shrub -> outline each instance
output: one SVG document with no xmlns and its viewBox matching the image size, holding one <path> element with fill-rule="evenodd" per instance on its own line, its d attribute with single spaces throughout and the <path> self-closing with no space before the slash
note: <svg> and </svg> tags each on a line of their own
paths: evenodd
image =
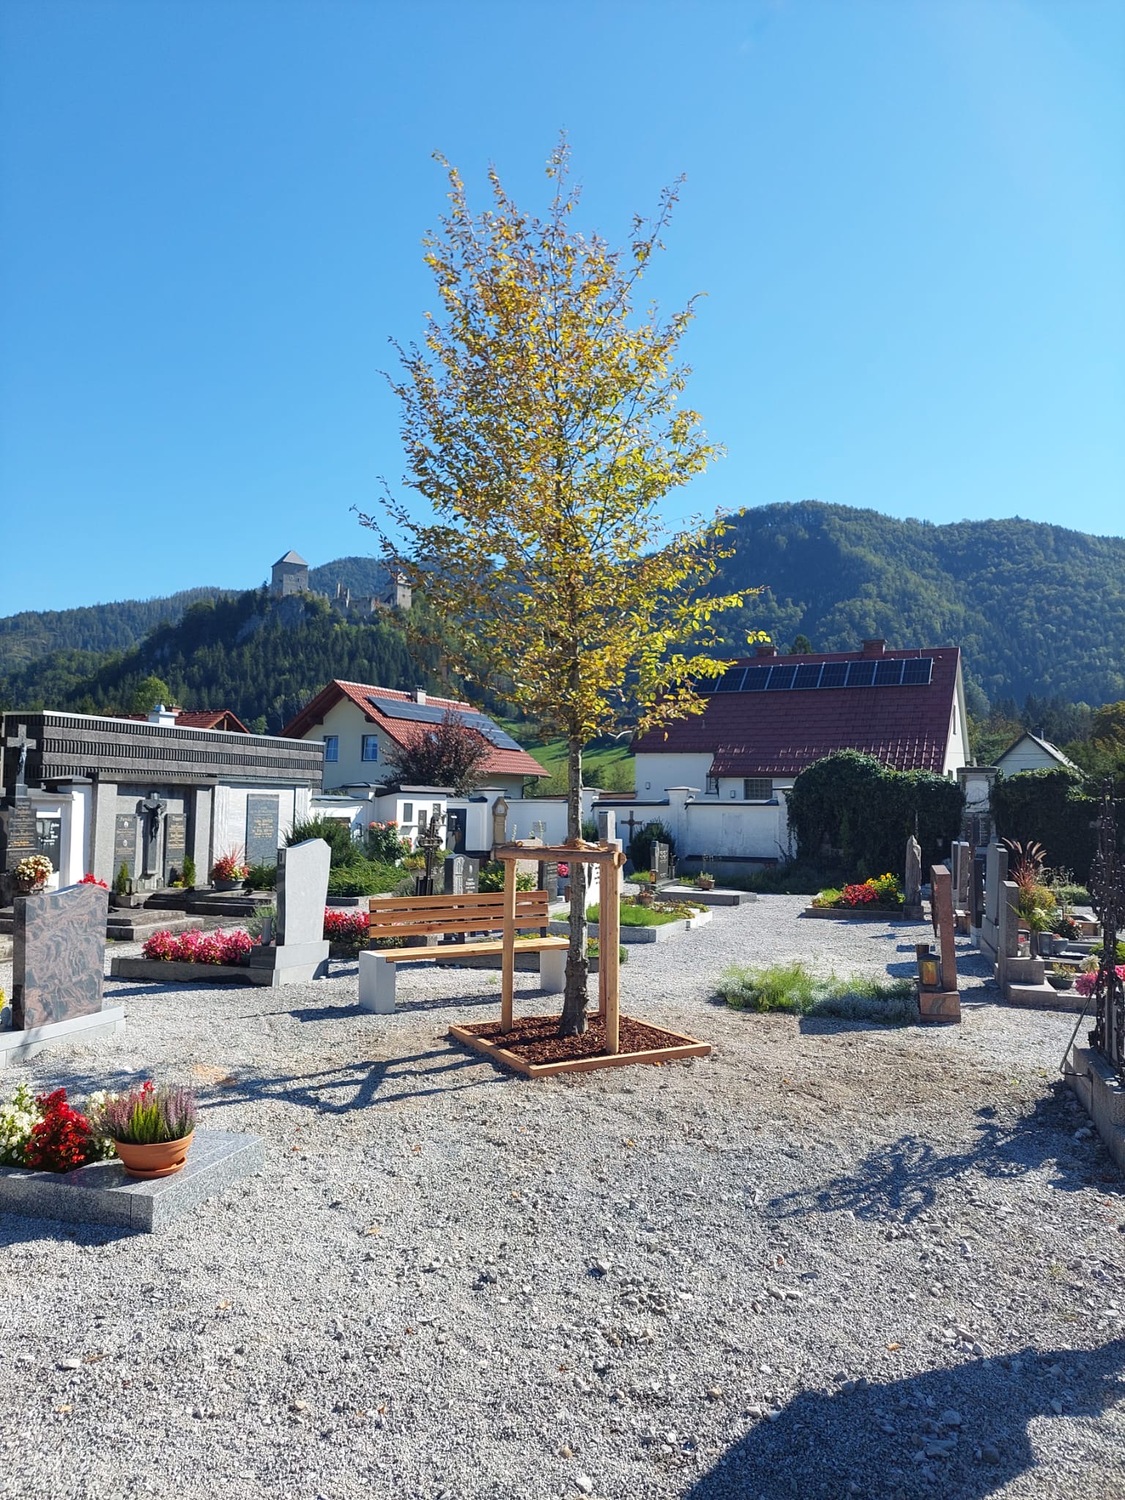
<svg viewBox="0 0 1125 1500">
<path fill-rule="evenodd" d="M 636 832 L 628 845 L 627 854 L 633 865 L 635 870 L 650 871 L 652 863 L 652 845 L 659 841 L 667 844 L 670 849 L 670 855 L 675 853 L 675 838 L 662 822 L 654 820 Z"/>
<path fill-rule="evenodd" d="M 323 938 L 333 944 L 357 951 L 369 941 L 369 913 L 364 910 L 353 911 L 340 909 L 326 908 L 324 915 Z"/>
<path fill-rule="evenodd" d="M 128 892 L 131 878 L 128 864 L 122 860 L 114 881 L 114 893 L 119 896 L 125 896 Z"/>
<path fill-rule="evenodd" d="M 285 837 L 287 846 L 319 838 L 328 843 L 330 850 L 330 865 L 333 869 L 350 866 L 363 861 L 363 851 L 352 835 L 349 823 L 320 814 L 294 824 Z"/>
<path fill-rule="evenodd" d="M 950 842 L 959 833 L 964 800 L 960 787 L 940 776 L 923 772 L 896 772 L 872 757 L 850 749 L 820 759 L 798 775 L 788 798 L 788 820 L 796 837 L 799 860 L 818 862 L 829 848 L 848 870 L 860 876 L 871 870 L 900 868 L 907 840 L 917 824 L 924 871 L 946 853 Z"/>
<path fill-rule="evenodd" d="M 197 872 L 194 860 L 189 856 L 184 859 L 182 871 L 182 882 L 185 889 L 194 889 L 197 878 Z"/>
<path fill-rule="evenodd" d="M 407 883 L 412 884 L 412 880 L 401 867 L 369 861 L 359 857 L 355 862 L 347 866 L 330 869 L 326 893 L 331 896 L 364 896 L 397 892 Z"/>
<path fill-rule="evenodd" d="M 1085 778 L 1079 773 L 1061 767 L 1016 773 L 1010 777 L 999 774 L 993 789 L 992 804 L 998 832 L 1006 841 L 1026 844 L 1037 840 L 1052 865 L 1074 871 L 1079 880 L 1086 880 L 1097 848 L 1097 831 L 1093 826 L 1098 812 L 1098 800 L 1089 795 Z"/>
<path fill-rule="evenodd" d="M 369 825 L 366 834 L 367 859 L 377 863 L 394 864 L 412 851 L 408 840 L 399 835 L 397 822 L 374 822 Z"/>
<path fill-rule="evenodd" d="M 277 864 L 258 864 L 249 867 L 246 880 L 250 887 L 255 890 L 271 890 L 276 888 L 277 878 Z"/>
<path fill-rule="evenodd" d="M 481 866 L 478 878 L 478 887 L 481 892 L 497 892 L 504 890 L 505 880 L 505 867 L 503 861 L 489 861 Z M 517 872 L 516 884 L 517 891 L 529 892 L 536 889 L 535 877 L 525 872 Z"/>
</svg>

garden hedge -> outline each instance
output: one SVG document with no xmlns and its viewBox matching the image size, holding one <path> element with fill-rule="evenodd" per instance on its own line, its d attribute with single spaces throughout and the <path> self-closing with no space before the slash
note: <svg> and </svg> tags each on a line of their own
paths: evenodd
<svg viewBox="0 0 1125 1500">
<path fill-rule="evenodd" d="M 993 792 L 993 810 L 998 836 L 1025 844 L 1033 839 L 1044 846 L 1048 868 L 1069 870 L 1080 885 L 1087 882 L 1097 845 L 1096 821 L 1099 805 L 1086 778 L 1079 772 L 1061 767 L 1020 772 L 1010 777 L 998 775 Z"/>
</svg>

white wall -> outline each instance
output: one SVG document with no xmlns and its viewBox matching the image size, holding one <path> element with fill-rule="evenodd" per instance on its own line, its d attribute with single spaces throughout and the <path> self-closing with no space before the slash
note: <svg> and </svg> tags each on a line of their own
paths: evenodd
<svg viewBox="0 0 1125 1500">
<path fill-rule="evenodd" d="M 1051 755 L 1029 738 L 1024 738 L 996 760 L 996 767 L 1007 777 L 1026 771 L 1045 769 L 1057 770 L 1064 767 L 1064 763 Z"/>
<path fill-rule="evenodd" d="M 311 790 L 306 787 L 290 788 L 259 785 L 220 785 L 215 786 L 211 844 L 207 871 L 199 870 L 198 877 L 201 882 L 209 876 L 210 867 L 218 856 L 236 850 L 245 850 L 246 836 L 246 806 L 248 795 L 276 795 L 278 800 L 278 845 L 284 844 L 288 831 L 295 823 L 308 817 L 311 809 Z"/>
<path fill-rule="evenodd" d="M 647 795 L 661 796 L 669 786 L 687 786 L 697 788 L 702 794 L 713 757 L 711 751 L 690 753 L 656 752 L 638 753 L 635 758 L 635 786 L 638 799 Z"/>
</svg>

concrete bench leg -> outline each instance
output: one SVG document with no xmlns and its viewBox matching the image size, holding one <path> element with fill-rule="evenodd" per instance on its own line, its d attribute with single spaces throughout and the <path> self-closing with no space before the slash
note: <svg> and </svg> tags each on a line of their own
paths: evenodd
<svg viewBox="0 0 1125 1500">
<path fill-rule="evenodd" d="M 541 989 L 544 993 L 565 993 L 565 973 L 567 949 L 551 949 L 539 952 Z"/>
<path fill-rule="evenodd" d="M 395 964 L 389 963 L 380 953 L 364 950 L 359 953 L 359 1003 L 362 1009 L 379 1014 L 392 1014 L 396 1011 L 395 988 Z"/>
</svg>

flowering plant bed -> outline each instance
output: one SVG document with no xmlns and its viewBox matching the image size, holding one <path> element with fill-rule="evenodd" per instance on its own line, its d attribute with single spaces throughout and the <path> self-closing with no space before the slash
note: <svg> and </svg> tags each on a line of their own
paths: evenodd
<svg viewBox="0 0 1125 1500">
<path fill-rule="evenodd" d="M 142 948 L 143 958 L 151 961 L 230 966 L 242 965 L 248 962 L 252 941 L 248 932 L 241 929 L 230 931 L 207 931 L 193 930 L 177 933 L 162 929 L 148 938 Z"/>
<path fill-rule="evenodd" d="M 621 1015 L 619 1019 L 619 1052 L 606 1054 L 605 1019 L 596 1014 L 588 1017 L 587 1030 L 579 1036 L 559 1037 L 557 1016 L 517 1017 L 508 1033 L 501 1032 L 500 1021 L 450 1026 L 450 1037 L 529 1077 L 541 1077 L 566 1072 L 577 1072 L 642 1063 L 661 1063 L 689 1057 L 709 1056 L 712 1045 Z"/>
<path fill-rule="evenodd" d="M 326 908 L 324 915 L 323 938 L 331 944 L 334 956 L 354 957 L 362 947 L 366 947 L 369 937 L 369 914 L 365 907 L 357 910 Z"/>
<path fill-rule="evenodd" d="M 818 893 L 803 915 L 817 917 L 865 918 L 885 920 L 904 919 L 907 915 L 904 909 L 904 896 L 900 882 L 893 874 L 887 873 L 877 878 L 846 884 L 841 888 L 829 888 Z"/>
</svg>

